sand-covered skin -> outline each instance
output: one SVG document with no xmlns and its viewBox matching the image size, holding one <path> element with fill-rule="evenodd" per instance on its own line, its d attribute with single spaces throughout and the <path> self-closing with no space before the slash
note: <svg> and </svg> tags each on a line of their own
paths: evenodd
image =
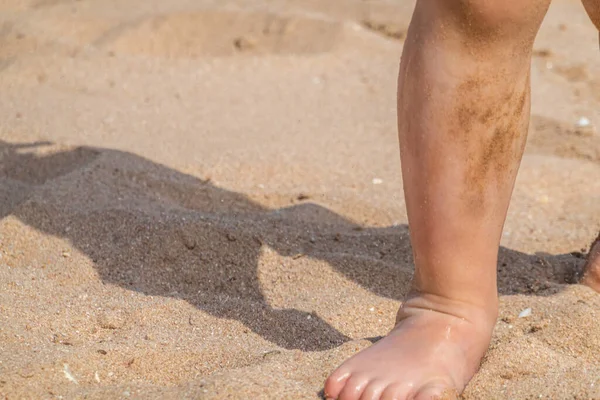
<svg viewBox="0 0 600 400">
<path fill-rule="evenodd" d="M 396 138 L 395 87 L 398 62 L 413 2 L 341 0 L 221 1 L 96 0 L 74 1 L 0 0 L 0 398 L 168 398 L 245 399 L 318 398 L 323 380 L 342 361 L 387 332 L 413 273 Z M 600 58 L 597 35 L 578 2 L 562 0 L 554 4 L 538 38 L 532 69 L 533 91 L 532 131 L 507 221 L 499 265 L 501 313 L 491 348 L 479 373 L 466 390 L 465 399 L 600 399 L 600 296 L 577 284 L 588 245 L 600 229 L 600 128 Z M 593 126 L 576 126 L 585 116 Z M 517 318 L 528 307 L 532 315 Z"/>
</svg>

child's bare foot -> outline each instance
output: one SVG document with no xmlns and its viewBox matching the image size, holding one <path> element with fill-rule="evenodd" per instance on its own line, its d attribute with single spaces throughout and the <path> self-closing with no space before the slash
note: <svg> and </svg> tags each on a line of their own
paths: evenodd
<svg viewBox="0 0 600 400">
<path fill-rule="evenodd" d="M 468 305 L 418 296 L 405 302 L 399 312 L 397 325 L 388 336 L 345 362 L 328 379 L 325 385 L 325 397 L 342 400 L 421 400 L 437 398 L 445 395 L 453 399 L 466 385 L 479 368 L 480 362 L 488 347 L 496 316 L 494 311 L 490 312 Z"/>
<path fill-rule="evenodd" d="M 592 244 L 585 269 L 585 275 L 584 273 L 583 283 L 589 286 L 593 289 L 600 293 L 600 233 L 597 238 L 593 244 Z"/>
</svg>

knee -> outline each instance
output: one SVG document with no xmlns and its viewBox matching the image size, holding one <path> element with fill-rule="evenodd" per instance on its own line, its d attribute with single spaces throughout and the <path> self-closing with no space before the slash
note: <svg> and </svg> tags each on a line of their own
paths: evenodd
<svg viewBox="0 0 600 400">
<path fill-rule="evenodd" d="M 423 0 L 419 0 L 421 7 L 431 8 L 437 18 L 442 18 L 454 22 L 457 27 L 471 35 L 475 34 L 481 36 L 505 33 L 531 32 L 536 33 L 548 9 L 551 0 Z"/>
</svg>

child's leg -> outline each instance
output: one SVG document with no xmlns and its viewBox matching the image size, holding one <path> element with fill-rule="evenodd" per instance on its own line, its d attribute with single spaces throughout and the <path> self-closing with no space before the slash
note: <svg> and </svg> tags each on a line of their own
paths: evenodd
<svg viewBox="0 0 600 400">
<path fill-rule="evenodd" d="M 598 30 L 600 31 L 600 1 L 596 0 L 582 0 L 583 3 L 586 10 L 592 21 L 595 25 Z"/>
<path fill-rule="evenodd" d="M 328 378 L 325 387 L 326 396 L 343 400 L 374 399 L 429 399 L 448 390 L 462 390 L 477 370 L 481 359 L 487 349 L 497 316 L 496 264 L 501 232 L 524 145 L 529 115 L 529 81 L 530 59 L 534 38 L 551 0 L 419 0 L 411 23 L 400 70 L 398 104 L 400 141 L 405 192 L 416 268 L 413 291 L 403 304 L 398 316 L 399 323 L 387 337 L 347 361 Z"/>
<path fill-rule="evenodd" d="M 583 279 L 583 283 L 591 287 L 600 293 L 600 233 L 597 238 L 591 247 L 585 271 L 585 274 Z"/>
</svg>

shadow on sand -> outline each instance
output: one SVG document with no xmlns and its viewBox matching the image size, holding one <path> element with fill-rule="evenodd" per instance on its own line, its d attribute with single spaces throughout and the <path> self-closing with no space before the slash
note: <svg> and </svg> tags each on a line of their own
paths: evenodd
<svg viewBox="0 0 600 400">
<path fill-rule="evenodd" d="M 265 300 L 257 273 L 261 248 L 266 245 L 285 257 L 308 257 L 325 261 L 338 272 L 379 296 L 400 300 L 407 290 L 413 267 L 407 227 L 371 228 L 361 226 L 307 199 L 296 198 L 290 208 L 270 209 L 257 204 L 241 194 L 219 188 L 211 183 L 155 163 L 133 154 L 106 149 L 85 147 L 49 152 L 44 151 L 51 143 L 9 143 L 0 141 L 0 218 L 11 215 L 40 231 L 66 239 L 92 260 L 103 282 L 155 296 L 167 296 L 180 298 L 217 317 L 237 320 L 262 337 L 284 348 L 311 351 L 330 349 L 350 340 L 317 316 L 294 309 L 275 309 Z M 499 263 L 500 292 L 504 294 L 521 293 L 547 295 L 560 290 L 560 284 L 575 282 L 583 264 L 582 255 L 530 255 L 502 248 Z"/>
</svg>

